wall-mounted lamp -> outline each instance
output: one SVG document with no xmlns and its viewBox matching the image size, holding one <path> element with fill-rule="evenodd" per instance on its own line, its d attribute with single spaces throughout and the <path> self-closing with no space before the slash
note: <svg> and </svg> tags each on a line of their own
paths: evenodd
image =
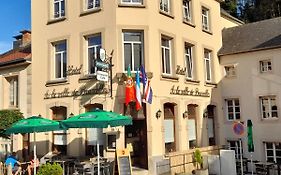
<svg viewBox="0 0 281 175">
<path fill-rule="evenodd" d="M 184 111 L 186 112 L 183 112 L 183 118 L 187 118 L 188 116 L 188 111 Z"/>
<path fill-rule="evenodd" d="M 162 111 L 159 109 L 156 113 L 156 117 L 157 119 L 161 117 Z"/>
<path fill-rule="evenodd" d="M 208 111 L 206 111 L 208 110 L 204 111 L 203 116 L 203 118 L 207 118 L 208 116 Z"/>
<path fill-rule="evenodd" d="M 71 112 L 69 115 L 69 117 L 73 117 L 75 115 Z"/>
</svg>

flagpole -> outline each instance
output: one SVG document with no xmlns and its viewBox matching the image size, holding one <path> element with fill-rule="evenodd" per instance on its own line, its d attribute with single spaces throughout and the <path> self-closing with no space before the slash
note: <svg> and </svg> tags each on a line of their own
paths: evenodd
<svg viewBox="0 0 281 175">
<path fill-rule="evenodd" d="M 252 152 L 250 153 L 251 159 L 251 174 L 253 175 L 253 153 Z"/>
<path fill-rule="evenodd" d="M 243 161 L 242 148 L 242 139 L 239 139 L 240 155 L 241 167 L 241 175 L 243 175 L 244 171 L 243 173 Z"/>
</svg>

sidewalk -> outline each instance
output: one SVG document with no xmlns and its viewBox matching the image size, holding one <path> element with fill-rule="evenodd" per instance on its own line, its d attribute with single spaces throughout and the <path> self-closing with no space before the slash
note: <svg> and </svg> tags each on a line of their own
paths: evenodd
<svg viewBox="0 0 281 175">
<path fill-rule="evenodd" d="M 148 175 L 148 170 L 139 168 L 137 167 L 132 167 L 132 174 L 135 175 Z"/>
</svg>

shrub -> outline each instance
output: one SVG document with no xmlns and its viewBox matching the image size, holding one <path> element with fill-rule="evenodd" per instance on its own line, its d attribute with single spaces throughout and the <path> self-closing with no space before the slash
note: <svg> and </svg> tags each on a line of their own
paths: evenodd
<svg viewBox="0 0 281 175">
<path fill-rule="evenodd" d="M 38 171 L 37 175 L 61 175 L 63 174 L 63 170 L 61 166 L 58 164 L 56 163 L 52 164 L 48 163 L 43 165 L 39 168 L 39 173 Z"/>
<path fill-rule="evenodd" d="M 194 153 L 194 161 L 195 159 L 197 169 L 200 169 L 202 166 L 203 162 L 203 158 L 201 154 L 201 151 L 198 149 L 196 149 Z"/>
</svg>

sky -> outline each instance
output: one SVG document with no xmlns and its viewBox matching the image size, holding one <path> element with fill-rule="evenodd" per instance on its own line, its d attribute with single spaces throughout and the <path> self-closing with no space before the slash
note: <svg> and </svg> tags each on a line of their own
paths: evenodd
<svg viewBox="0 0 281 175">
<path fill-rule="evenodd" d="M 27 29 L 28 30 L 32 29 L 31 28 L 31 19 L 30 15 L 31 11 L 30 8 L 31 4 L 31 0 L 1 0 L 0 11 L 0 54 L 11 49 L 12 47 L 12 43 L 14 40 L 13 36 L 20 35 L 19 31 Z"/>
</svg>

